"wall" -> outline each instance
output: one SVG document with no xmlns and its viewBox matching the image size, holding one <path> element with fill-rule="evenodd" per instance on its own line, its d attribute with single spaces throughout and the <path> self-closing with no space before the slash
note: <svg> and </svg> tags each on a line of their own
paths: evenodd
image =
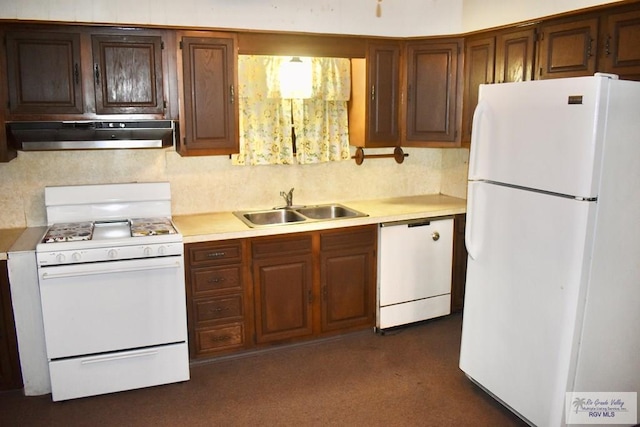
<svg viewBox="0 0 640 427">
<path fill-rule="evenodd" d="M 520 22 L 593 6 L 610 3 L 614 3 L 620 0 L 561 0 L 547 1 L 513 0 L 508 1 L 500 0 L 463 0 L 462 28 L 463 32 L 467 32 L 499 26 L 512 23 Z"/>
<path fill-rule="evenodd" d="M 321 165 L 233 167 L 227 157 L 182 158 L 170 150 L 126 150 L 93 152 L 19 153 L 18 158 L 6 164 L 0 164 L 0 228 L 45 225 L 43 190 L 45 186 L 119 182 L 166 180 L 172 184 L 174 214 L 270 207 L 280 204 L 279 192 L 294 187 L 295 203 L 311 203 L 340 200 L 366 199 L 440 192 L 465 198 L 468 150 L 408 149 L 409 156 L 401 166 L 391 159 L 367 160 L 359 167 L 353 161 Z M 527 0 L 425 0 L 381 1 L 382 17 L 375 17 L 376 0 L 316 0 L 309 2 L 294 0 L 185 0 L 178 2 L 174 0 L 93 0 L 0 0 L 0 19 L 23 19 L 216 27 L 398 36 L 449 34 L 510 23 L 607 2 L 595 0 L 559 0 L 552 3 Z"/>
<path fill-rule="evenodd" d="M 434 35 L 461 32 L 462 0 L 382 0 L 380 4 L 382 11 L 381 17 L 376 17 L 376 7 L 378 0 L 316 0 L 310 1 L 288 0 L 136 0 L 0 0 L 0 18 L 133 24 L 148 24 L 229 28 L 242 28 L 351 34 L 398 36 Z"/>
<path fill-rule="evenodd" d="M 145 150 L 82 151 L 66 152 L 19 152 L 18 158 L 6 164 L 0 164 L 0 228 L 43 225 L 47 223 L 44 208 L 44 186 L 143 181 L 167 181 L 171 183 L 174 214 L 207 212 L 254 208 L 270 208 L 283 203 L 280 192 L 294 187 L 294 202 L 300 204 L 380 198 L 440 192 L 441 187 L 442 149 L 407 149 L 408 156 L 400 166 L 392 159 L 366 159 L 360 167 L 352 160 L 314 165 L 234 167 L 227 155 L 183 158 L 170 149 Z M 391 153 L 391 148 L 366 151 Z"/>
</svg>

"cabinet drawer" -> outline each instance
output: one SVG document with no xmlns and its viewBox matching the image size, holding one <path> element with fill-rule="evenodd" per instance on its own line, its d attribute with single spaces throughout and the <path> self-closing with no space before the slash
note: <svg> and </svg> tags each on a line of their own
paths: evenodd
<svg viewBox="0 0 640 427">
<path fill-rule="evenodd" d="M 194 295 L 210 293 L 214 293 L 218 291 L 233 290 L 239 290 L 241 287 L 241 266 L 232 266 L 230 267 L 225 267 L 202 269 L 191 269 L 191 282 Z"/>
<path fill-rule="evenodd" d="M 196 244 L 188 246 L 187 250 L 190 264 L 190 266 L 196 266 L 213 265 L 235 263 L 240 263 L 242 260 L 242 250 L 240 242 L 223 242 L 225 243 L 201 245 Z"/>
<path fill-rule="evenodd" d="M 303 236 L 289 237 L 281 237 L 258 239 L 252 241 L 252 253 L 254 258 L 269 257 L 277 256 L 280 257 L 292 254 L 309 253 L 312 249 L 312 235 L 301 235 Z"/>
<path fill-rule="evenodd" d="M 243 313 L 243 303 L 241 295 L 234 295 L 222 298 L 206 299 L 194 301 L 194 309 L 196 322 L 221 321 L 227 321 L 232 320 L 236 321 L 241 320 Z"/>
<path fill-rule="evenodd" d="M 342 229 L 335 231 L 321 233 L 321 250 L 329 250 L 337 248 L 342 249 L 349 247 L 375 245 L 377 241 L 377 225 L 371 225 L 353 229 Z"/>
<path fill-rule="evenodd" d="M 196 352 L 199 353 L 213 352 L 236 347 L 240 347 L 244 345 L 244 332 L 242 323 L 218 328 L 205 329 L 196 331 Z"/>
</svg>

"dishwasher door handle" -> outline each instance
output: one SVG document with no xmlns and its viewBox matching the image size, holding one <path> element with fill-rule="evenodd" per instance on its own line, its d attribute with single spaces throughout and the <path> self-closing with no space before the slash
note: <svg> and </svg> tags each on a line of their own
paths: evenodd
<svg viewBox="0 0 640 427">
<path fill-rule="evenodd" d="M 425 220 L 427 221 L 423 221 L 417 222 L 409 223 L 406 225 L 410 228 L 414 227 L 429 226 L 431 222 L 430 220 Z"/>
</svg>

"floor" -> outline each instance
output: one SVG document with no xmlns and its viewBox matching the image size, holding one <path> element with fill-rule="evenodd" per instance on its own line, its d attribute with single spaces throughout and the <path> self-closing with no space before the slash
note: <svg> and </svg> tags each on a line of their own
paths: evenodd
<svg viewBox="0 0 640 427">
<path fill-rule="evenodd" d="M 235 358 L 227 358 L 191 365 L 191 381 L 180 383 L 53 403 L 50 396 L 24 397 L 21 391 L 0 392 L 0 426 L 247 426 L 251 425 L 290 426 L 525 426 L 522 421 L 469 381 L 457 366 L 461 327 L 461 315 L 457 314 L 388 332 L 382 335 L 369 330 L 311 343 L 258 352 Z"/>
</svg>

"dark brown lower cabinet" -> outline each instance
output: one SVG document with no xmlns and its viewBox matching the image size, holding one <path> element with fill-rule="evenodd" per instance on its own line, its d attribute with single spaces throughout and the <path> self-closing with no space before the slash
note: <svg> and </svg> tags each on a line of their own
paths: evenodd
<svg viewBox="0 0 640 427">
<path fill-rule="evenodd" d="M 464 305 L 464 301 L 467 261 L 467 253 L 464 240 L 465 234 L 466 214 L 459 214 L 454 216 L 454 230 L 452 280 L 451 305 L 451 312 L 457 312 L 462 310 Z"/>
<path fill-rule="evenodd" d="M 245 285 L 246 267 L 245 240 L 229 240 L 228 241 L 193 243 L 185 246 L 186 271 L 186 286 L 190 355 L 192 359 L 215 356 L 239 351 L 250 347 L 252 302 L 251 289 Z"/>
<path fill-rule="evenodd" d="M 252 254 L 256 344 L 282 342 L 373 327 L 375 323 L 377 225 L 251 239 Z"/>
<path fill-rule="evenodd" d="M 375 314 L 378 224 L 372 225 L 221 241 L 194 243 L 185 245 L 186 276 L 190 355 L 192 359 L 213 357 L 281 343 L 288 343 L 375 327 Z"/>
<path fill-rule="evenodd" d="M 320 234 L 321 245 L 320 260 L 321 307 L 321 328 L 322 332 L 364 327 L 373 327 L 375 323 L 375 301 L 377 228 L 371 227 L 365 227 L 351 231 L 325 232 Z"/>
<path fill-rule="evenodd" d="M 10 291 L 7 266 L 7 261 L 3 259 L 0 263 L 0 390 L 4 390 L 21 389 L 23 385 L 19 360 L 15 327 Z"/>
<path fill-rule="evenodd" d="M 253 281 L 255 299 L 256 343 L 264 343 L 308 336 L 313 333 L 312 319 L 313 287 L 313 275 L 312 234 L 299 235 L 259 239 L 253 239 L 252 244 Z"/>
</svg>

